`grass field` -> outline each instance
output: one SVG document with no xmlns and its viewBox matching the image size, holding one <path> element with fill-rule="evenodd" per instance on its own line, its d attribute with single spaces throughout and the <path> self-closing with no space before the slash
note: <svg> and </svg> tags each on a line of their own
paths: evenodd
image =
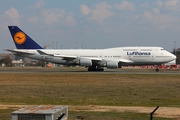
<svg viewBox="0 0 180 120">
<path fill-rule="evenodd" d="M 111 109 L 103 111 L 94 111 L 89 110 L 89 105 L 96 106 L 133 106 L 154 107 L 158 106 L 163 107 L 176 107 L 180 108 L 180 74 L 118 74 L 94 74 L 96 73 L 89 74 L 63 73 L 59 74 L 58 72 L 52 73 L 54 72 L 26 73 L 11 73 L 0 73 L 0 105 L 8 105 L 10 106 L 2 109 L 0 107 L 0 118 L 5 118 L 2 120 L 9 120 L 10 114 L 14 109 L 11 105 L 69 105 L 69 119 L 75 119 L 79 115 L 84 115 L 90 117 L 86 119 L 97 119 L 101 120 L 108 119 L 118 119 L 116 120 L 125 119 L 136 118 L 149 119 L 148 114 L 146 113 L 133 112 L 129 111 L 120 112 L 116 110 Z M 80 106 L 87 106 L 82 109 Z M 165 120 L 168 118 L 158 118 Z M 177 119 L 176 117 L 171 119 Z"/>
</svg>

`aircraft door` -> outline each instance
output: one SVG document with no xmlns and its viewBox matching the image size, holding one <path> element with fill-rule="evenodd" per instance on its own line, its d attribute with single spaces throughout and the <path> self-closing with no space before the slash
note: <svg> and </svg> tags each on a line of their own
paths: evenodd
<svg viewBox="0 0 180 120">
<path fill-rule="evenodd" d="M 151 60 L 153 61 L 154 60 L 156 56 L 155 55 L 156 50 L 152 49 L 151 56 Z"/>
<path fill-rule="evenodd" d="M 102 58 L 104 57 L 103 54 L 99 54 L 99 57 Z"/>
</svg>

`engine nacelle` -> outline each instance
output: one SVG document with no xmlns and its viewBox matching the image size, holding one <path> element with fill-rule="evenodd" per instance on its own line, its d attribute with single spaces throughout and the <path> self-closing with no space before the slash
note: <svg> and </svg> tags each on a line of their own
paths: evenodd
<svg viewBox="0 0 180 120">
<path fill-rule="evenodd" d="M 79 62 L 80 65 L 83 66 L 88 66 L 86 67 L 92 66 L 92 60 L 90 59 L 80 59 Z"/>
<path fill-rule="evenodd" d="M 118 68 L 118 62 L 112 61 L 110 61 L 106 63 L 108 69 L 109 68 Z"/>
</svg>

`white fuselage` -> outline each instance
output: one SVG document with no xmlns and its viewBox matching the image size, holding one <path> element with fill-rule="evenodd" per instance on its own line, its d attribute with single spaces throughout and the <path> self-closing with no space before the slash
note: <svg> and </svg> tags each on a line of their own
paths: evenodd
<svg viewBox="0 0 180 120">
<path fill-rule="evenodd" d="M 35 50 L 16 49 L 13 51 L 19 51 L 28 53 L 32 53 L 32 55 L 26 54 L 15 54 L 22 56 L 38 60 L 41 60 L 50 62 L 58 64 L 71 65 L 80 65 L 78 61 L 81 59 L 89 59 L 96 62 L 97 63 L 101 66 L 106 66 L 104 65 L 108 62 L 117 62 L 119 66 L 124 65 L 151 65 L 167 63 L 176 59 L 176 56 L 175 56 L 169 52 L 160 47 L 117 47 L 119 48 L 99 49 L 41 49 L 39 50 L 47 54 L 41 54 Z M 63 59 L 67 57 L 69 59 Z M 73 57 L 77 57 L 78 58 L 73 58 Z M 72 58 L 70 57 L 73 56 Z"/>
</svg>

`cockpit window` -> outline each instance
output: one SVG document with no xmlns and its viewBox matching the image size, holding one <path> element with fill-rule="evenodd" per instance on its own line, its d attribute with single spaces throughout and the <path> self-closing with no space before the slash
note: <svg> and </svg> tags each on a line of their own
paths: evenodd
<svg viewBox="0 0 180 120">
<path fill-rule="evenodd" d="M 164 50 L 166 49 L 161 49 L 161 51 Z"/>
</svg>

